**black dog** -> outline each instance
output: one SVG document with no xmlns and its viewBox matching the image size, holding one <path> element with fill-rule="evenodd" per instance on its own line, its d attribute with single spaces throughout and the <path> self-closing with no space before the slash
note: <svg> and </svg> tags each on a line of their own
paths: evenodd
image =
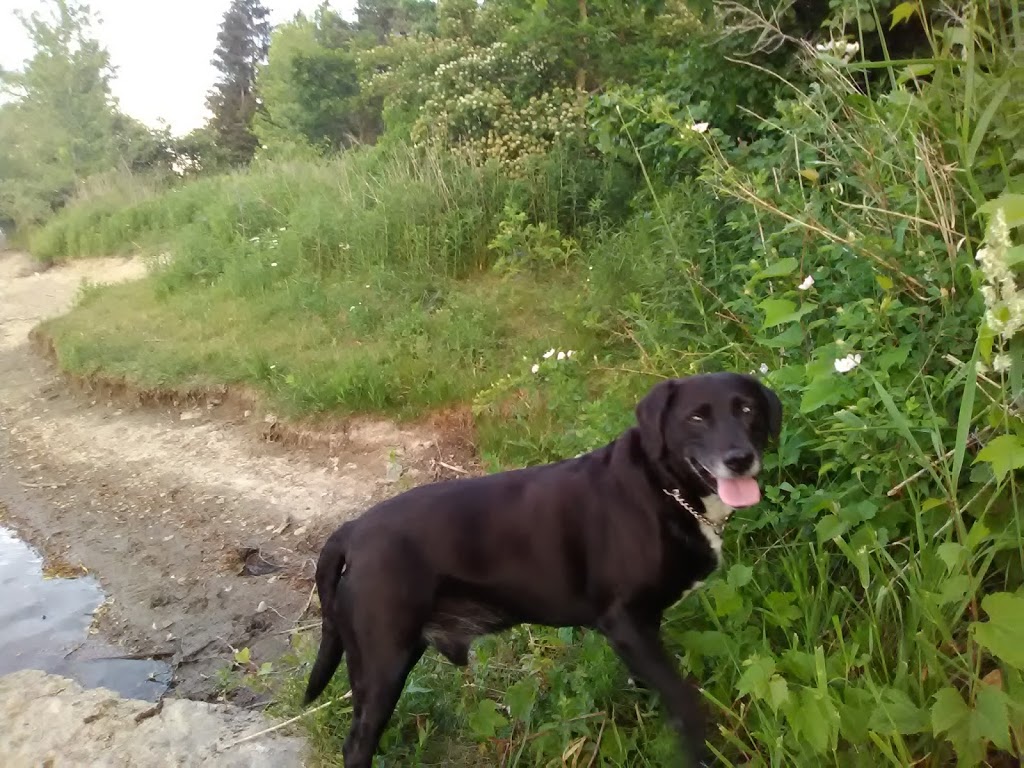
<svg viewBox="0 0 1024 768">
<path fill-rule="evenodd" d="M 322 608 L 322 639 L 306 692 L 307 704 L 322 693 L 346 652 L 354 717 L 343 751 L 345 768 L 368 768 L 410 671 L 430 643 L 455 665 L 467 665 L 472 639 L 522 623 L 593 628 L 604 634 L 635 677 L 658 692 L 693 764 L 702 764 L 707 755 L 699 693 L 683 679 L 659 638 L 663 611 L 710 574 L 719 564 L 722 528 L 733 508 L 759 502 L 758 474 L 765 444 L 780 433 L 782 410 L 778 396 L 751 377 L 730 373 L 719 373 L 666 381 L 656 385 L 637 407 L 638 424 L 609 445 L 574 459 L 520 470 L 417 487 L 377 505 L 356 520 L 345 523 L 328 538 L 317 563 L 316 582 Z"/>
</svg>

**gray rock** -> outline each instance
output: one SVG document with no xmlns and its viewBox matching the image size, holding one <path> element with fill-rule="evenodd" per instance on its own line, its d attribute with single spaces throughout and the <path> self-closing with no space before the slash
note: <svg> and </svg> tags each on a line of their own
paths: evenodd
<svg viewBox="0 0 1024 768">
<path fill-rule="evenodd" d="M 0 678 L 0 764 L 8 768 L 87 766 L 98 768 L 149 768 L 213 766 L 220 768 L 299 768 L 305 765 L 306 747 L 304 740 L 276 731 L 233 746 L 236 740 L 268 728 L 273 724 L 260 714 L 231 706 L 168 698 L 159 709 L 149 702 L 121 698 L 105 688 L 85 690 L 73 680 L 29 669 Z"/>
</svg>

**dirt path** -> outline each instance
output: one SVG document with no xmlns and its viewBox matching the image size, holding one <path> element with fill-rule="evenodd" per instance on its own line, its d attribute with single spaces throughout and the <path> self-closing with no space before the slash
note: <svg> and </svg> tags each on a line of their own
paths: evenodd
<svg viewBox="0 0 1024 768">
<path fill-rule="evenodd" d="M 382 422 L 363 422 L 335 436 L 330 449 L 304 454 L 261 439 L 267 428 L 262 416 L 212 401 L 201 407 L 147 407 L 72 390 L 28 342 L 28 332 L 42 319 L 68 311 L 83 279 L 96 283 L 136 279 L 146 272 L 141 261 L 120 259 L 87 260 L 40 271 L 23 254 L 0 255 L 0 515 L 6 507 L 6 522 L 52 557 L 83 565 L 99 578 L 112 599 L 99 620 L 100 629 L 132 652 L 164 654 L 175 666 L 176 695 L 210 699 L 216 692 L 215 672 L 230 658 L 232 648 L 250 647 L 254 664 L 276 658 L 287 646 L 287 633 L 303 618 L 308 603 L 314 559 L 325 532 L 379 498 L 432 475 L 433 459 L 442 458 L 431 434 Z M 268 561 L 280 567 L 273 572 L 246 576 L 245 553 L 257 572 Z"/>
</svg>

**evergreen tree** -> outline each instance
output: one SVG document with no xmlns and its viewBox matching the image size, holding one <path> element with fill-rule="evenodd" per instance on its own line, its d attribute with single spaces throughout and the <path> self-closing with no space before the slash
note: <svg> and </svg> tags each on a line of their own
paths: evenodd
<svg viewBox="0 0 1024 768">
<path fill-rule="evenodd" d="M 221 75 L 208 97 L 207 104 L 212 113 L 211 123 L 223 159 L 234 166 L 250 162 L 258 143 L 252 130 L 253 118 L 261 105 L 256 90 L 257 67 L 267 58 L 270 38 L 268 11 L 258 0 L 233 0 L 221 25 L 213 63 Z"/>
</svg>

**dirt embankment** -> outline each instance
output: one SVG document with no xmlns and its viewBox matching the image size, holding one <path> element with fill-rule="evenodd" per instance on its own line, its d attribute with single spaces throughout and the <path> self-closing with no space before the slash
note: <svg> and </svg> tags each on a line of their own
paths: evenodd
<svg viewBox="0 0 1024 768">
<path fill-rule="evenodd" d="M 47 357 L 45 340 L 29 341 L 30 331 L 43 319 L 68 311 L 83 279 L 98 283 L 140 278 L 146 270 L 137 259 L 103 259 L 75 262 L 43 271 L 21 254 L 0 255 L 0 499 L 7 510 L 5 523 L 52 557 L 83 565 L 100 579 L 111 599 L 98 620 L 100 630 L 133 653 L 161 655 L 175 666 L 175 694 L 208 699 L 216 693 L 215 671 L 229 661 L 235 648 L 250 647 L 254 663 L 273 659 L 287 648 L 288 632 L 309 618 L 311 578 L 318 547 L 329 530 L 374 502 L 409 485 L 450 474 L 450 467 L 466 464 L 465 442 L 441 440 L 430 426 L 404 426 L 366 419 L 324 426 L 280 424 L 244 392 L 138 393 L 112 382 L 66 380 Z"/>
</svg>

